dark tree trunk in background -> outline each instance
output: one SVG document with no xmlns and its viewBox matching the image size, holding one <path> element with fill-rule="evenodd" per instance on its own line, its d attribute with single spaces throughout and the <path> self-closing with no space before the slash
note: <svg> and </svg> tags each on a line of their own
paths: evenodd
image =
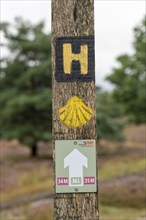
<svg viewBox="0 0 146 220">
<path fill-rule="evenodd" d="M 38 155 L 38 148 L 36 144 L 32 144 L 34 145 L 31 145 L 31 157 L 37 157 Z"/>
<path fill-rule="evenodd" d="M 90 107 L 96 112 L 95 92 L 95 82 L 81 82 L 59 83 L 55 80 L 55 40 L 57 37 L 72 36 L 83 36 L 94 35 L 94 0 L 52 0 L 52 76 L 53 98 L 53 149 L 54 147 L 54 140 L 63 140 L 86 139 L 96 139 L 96 115 L 93 116 L 88 125 L 81 128 L 75 129 L 70 129 L 66 127 L 60 122 L 56 111 L 68 101 L 71 96 L 77 95 L 88 103 L 90 103 Z M 54 201 L 54 220 L 78 220 L 98 220 L 98 192 L 94 193 L 78 193 L 80 194 L 73 193 L 59 194 L 55 194 Z M 54 158 L 54 168 L 55 166 L 55 156 Z M 55 168 L 54 170 L 54 176 L 55 174 Z M 54 180 L 55 182 L 55 175 Z"/>
</svg>

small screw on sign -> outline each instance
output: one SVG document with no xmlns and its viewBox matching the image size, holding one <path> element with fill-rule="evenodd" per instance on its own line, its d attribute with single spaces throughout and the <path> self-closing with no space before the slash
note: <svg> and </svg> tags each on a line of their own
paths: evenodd
<svg viewBox="0 0 146 220">
<path fill-rule="evenodd" d="M 78 190 L 79 189 L 75 188 L 75 191 L 78 192 Z"/>
<path fill-rule="evenodd" d="M 75 140 L 74 145 L 77 145 L 77 142 Z"/>
</svg>

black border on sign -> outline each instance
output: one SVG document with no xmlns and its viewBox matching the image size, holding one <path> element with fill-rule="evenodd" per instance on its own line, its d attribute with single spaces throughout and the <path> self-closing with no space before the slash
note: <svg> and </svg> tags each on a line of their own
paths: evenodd
<svg viewBox="0 0 146 220">
<path fill-rule="evenodd" d="M 95 81 L 95 62 L 94 43 L 94 36 L 79 36 L 73 37 L 67 36 L 69 37 L 62 37 L 56 38 L 55 45 L 56 60 L 55 61 L 56 69 L 55 74 L 55 78 L 57 82 L 88 82 Z M 80 65 L 79 61 L 73 61 L 72 64 L 72 68 L 71 66 L 72 71 L 71 74 L 65 74 L 63 68 L 63 44 L 65 43 L 71 43 L 72 45 L 72 52 L 78 54 L 76 53 L 80 53 L 80 46 L 86 44 L 88 45 L 88 73 L 85 75 L 80 73 Z"/>
</svg>

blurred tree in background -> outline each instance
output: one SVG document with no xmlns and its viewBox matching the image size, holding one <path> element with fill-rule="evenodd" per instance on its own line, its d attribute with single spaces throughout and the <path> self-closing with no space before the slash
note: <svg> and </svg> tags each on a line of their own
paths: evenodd
<svg viewBox="0 0 146 220">
<path fill-rule="evenodd" d="M 52 122 L 51 101 L 52 98 L 51 93 L 51 46 L 50 35 L 44 32 L 44 23 L 42 22 L 36 25 L 32 25 L 31 23 L 25 21 L 21 18 L 15 18 L 15 27 L 11 24 L 5 23 L 1 23 L 1 30 L 7 40 L 7 44 L 5 46 L 9 51 L 9 55 L 1 59 L 1 101 L 0 99 L 1 108 L 0 112 L 1 116 L 0 120 L 2 129 L 1 130 L 1 138 L 6 139 L 17 139 L 22 143 L 30 146 L 32 156 L 37 156 L 37 142 L 41 140 L 47 141 L 51 140 L 51 126 Z M 121 132 L 122 126 L 116 119 L 121 113 L 120 107 L 114 101 L 111 95 L 97 88 L 97 137 L 99 141 L 101 138 L 113 140 L 119 140 L 121 137 Z"/>
<path fill-rule="evenodd" d="M 115 103 L 115 101 L 111 93 L 110 93 L 106 91 L 102 91 L 102 89 L 98 87 L 96 89 L 96 106 L 97 112 L 96 116 L 97 120 L 97 140 L 104 139 L 116 141 L 124 139 L 123 138 L 121 132 L 123 127 L 124 127 L 125 122 L 121 122 L 120 118 L 123 114 L 123 109 L 121 104 Z"/>
<path fill-rule="evenodd" d="M 51 48 L 50 35 L 44 32 L 44 23 L 42 22 L 32 26 L 29 22 L 25 22 L 20 18 L 15 18 L 15 26 L 7 23 L 1 23 L 1 30 L 4 34 L 7 40 L 7 45 L 5 45 L 9 50 L 9 55 L 5 58 L 1 58 L 1 80 L 0 84 L 1 88 L 1 119 L 0 119 L 2 128 L 1 131 L 1 137 L 5 139 L 10 139 L 17 138 L 20 142 L 30 146 L 31 148 L 31 155 L 33 156 L 37 155 L 37 141 L 42 140 L 50 140 L 51 138 L 51 100 Z"/>
<path fill-rule="evenodd" d="M 118 57 L 117 60 L 119 64 L 119 67 L 113 69 L 112 74 L 107 77 L 107 81 L 108 80 L 115 85 L 115 88 L 113 94 L 116 101 L 122 103 L 124 107 L 124 112 L 130 116 L 131 121 L 138 123 L 146 122 L 146 67 L 146 38 L 145 34 L 146 22 L 146 17 L 145 17 L 139 26 L 137 26 L 134 30 L 134 36 L 133 53 L 134 54 L 130 55 L 125 54 Z"/>
</svg>

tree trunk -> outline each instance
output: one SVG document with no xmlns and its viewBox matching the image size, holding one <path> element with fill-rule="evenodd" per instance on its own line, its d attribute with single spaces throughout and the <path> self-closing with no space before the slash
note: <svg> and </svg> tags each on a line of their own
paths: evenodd
<svg viewBox="0 0 146 220">
<path fill-rule="evenodd" d="M 55 56 L 56 58 L 55 49 L 55 41 L 57 37 L 72 36 L 83 36 L 94 35 L 94 0 L 52 0 L 52 76 L 53 98 L 53 146 L 55 146 L 55 140 L 65 140 L 88 139 L 96 139 L 96 113 L 95 90 L 95 82 L 70 82 L 58 83 L 55 78 Z M 55 194 L 54 201 L 54 220 L 66 220 L 70 219 L 87 220 L 98 220 L 98 192 L 94 193 L 79 193 Z M 87 125 L 80 128 L 72 129 L 65 127 L 60 121 L 57 113 L 59 108 L 65 105 L 71 96 L 78 96 L 85 100 L 88 105 L 93 109 L 95 114 L 91 119 Z M 54 168 L 55 166 L 55 151 L 54 153 Z M 55 168 L 54 170 L 54 176 L 55 174 Z M 55 175 L 54 180 L 55 182 Z"/>
<path fill-rule="evenodd" d="M 36 144 L 32 144 L 34 145 L 31 145 L 31 157 L 37 157 L 38 155 L 38 148 Z"/>
</svg>

